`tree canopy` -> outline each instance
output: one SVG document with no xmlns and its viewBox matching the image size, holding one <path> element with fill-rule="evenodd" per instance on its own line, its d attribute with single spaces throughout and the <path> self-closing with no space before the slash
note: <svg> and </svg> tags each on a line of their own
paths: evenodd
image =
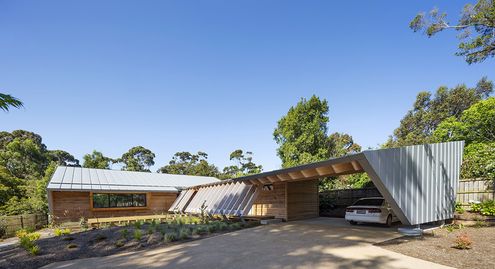
<svg viewBox="0 0 495 269">
<path fill-rule="evenodd" d="M 150 167 L 156 163 L 154 161 L 155 155 L 152 151 L 141 146 L 135 146 L 125 153 L 122 156 L 118 161 L 124 164 L 121 170 L 134 171 L 150 172 Z"/>
<path fill-rule="evenodd" d="M 87 154 L 83 156 L 83 167 L 87 168 L 108 169 L 110 168 L 110 164 L 113 160 L 109 157 L 105 157 L 101 152 L 94 150 L 91 154 Z"/>
<path fill-rule="evenodd" d="M 157 171 L 161 173 L 174 174 L 187 175 L 204 176 L 208 176 L 217 177 L 219 174 L 218 168 L 214 165 L 208 162 L 208 154 L 200 151 L 195 154 L 188 152 L 184 151 L 175 153 L 168 165 L 162 167 Z"/>
<path fill-rule="evenodd" d="M 408 111 L 404 118 L 400 121 L 400 126 L 394 131 L 394 135 L 390 137 L 384 147 L 395 147 L 427 143 L 435 141 L 432 137 L 433 133 L 441 122 L 450 117 L 458 119 L 463 111 L 479 101 L 487 98 L 493 91 L 493 83 L 485 78 L 482 78 L 475 87 L 470 88 L 463 84 L 450 89 L 444 86 L 438 88 L 434 96 L 429 92 L 420 92 L 417 96 L 412 109 Z"/>
<path fill-rule="evenodd" d="M 253 161 L 253 153 L 249 151 L 244 152 L 242 149 L 237 149 L 230 154 L 230 160 L 235 162 L 235 165 L 228 166 L 223 169 L 223 173 L 222 177 L 227 178 L 235 178 L 245 176 L 247 175 L 260 173 L 262 170 L 262 165 L 256 165 Z"/>
<path fill-rule="evenodd" d="M 450 24 L 447 20 L 447 14 L 435 8 L 431 10 L 427 15 L 423 12 L 416 15 L 414 19 L 410 22 L 410 27 L 414 32 L 423 31 L 429 38 L 440 32 L 449 29 L 453 29 L 461 32 L 458 36 L 460 41 L 456 55 L 464 57 L 467 63 L 471 64 L 481 62 L 495 55 L 495 2 L 492 0 L 478 0 L 477 4 L 466 4 L 461 12 L 460 18 L 456 24 Z"/>
</svg>

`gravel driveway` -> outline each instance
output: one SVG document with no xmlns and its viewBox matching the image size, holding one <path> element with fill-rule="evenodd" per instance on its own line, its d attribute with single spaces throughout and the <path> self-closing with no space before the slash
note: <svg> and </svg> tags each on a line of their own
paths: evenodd
<svg viewBox="0 0 495 269">
<path fill-rule="evenodd" d="M 372 245 L 398 236 L 395 228 L 391 228 L 363 226 L 349 226 L 343 219 L 325 218 L 314 219 L 262 226 L 238 231 L 204 239 L 156 249 L 125 253 L 102 257 L 90 258 L 60 262 L 48 265 L 42 268 L 81 268 L 93 269 L 106 268 L 254 268 L 337 268 L 341 269 L 362 268 L 451 268 L 445 266 L 407 256 Z"/>
</svg>

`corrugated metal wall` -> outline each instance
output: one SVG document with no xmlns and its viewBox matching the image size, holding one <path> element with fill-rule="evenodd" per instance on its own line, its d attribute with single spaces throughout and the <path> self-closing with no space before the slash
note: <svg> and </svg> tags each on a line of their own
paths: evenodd
<svg viewBox="0 0 495 269">
<path fill-rule="evenodd" d="M 403 223 L 412 225 L 453 218 L 456 190 L 458 183 L 464 143 L 463 141 L 412 146 L 363 152 L 366 158 L 362 165 L 378 189 L 387 200 L 396 214 Z"/>
</svg>

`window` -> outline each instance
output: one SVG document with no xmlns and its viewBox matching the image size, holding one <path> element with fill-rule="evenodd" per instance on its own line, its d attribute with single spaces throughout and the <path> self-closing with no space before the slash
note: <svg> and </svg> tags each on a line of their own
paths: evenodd
<svg viewBox="0 0 495 269">
<path fill-rule="evenodd" d="M 93 208 L 112 208 L 133 207 L 146 207 L 146 194 L 131 194 L 109 193 L 94 193 L 93 196 Z"/>
</svg>

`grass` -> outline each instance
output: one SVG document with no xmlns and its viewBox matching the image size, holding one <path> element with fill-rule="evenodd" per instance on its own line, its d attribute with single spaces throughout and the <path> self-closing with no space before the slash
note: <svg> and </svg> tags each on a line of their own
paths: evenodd
<svg viewBox="0 0 495 269">
<path fill-rule="evenodd" d="M 134 229 L 134 239 L 138 241 L 140 241 L 142 237 L 142 231 L 140 229 L 136 229 L 135 231 Z"/>
<path fill-rule="evenodd" d="M 178 240 L 177 235 L 174 233 L 166 233 L 164 236 L 164 241 L 167 242 L 173 242 Z"/>
<path fill-rule="evenodd" d="M 125 241 L 124 239 L 120 239 L 115 242 L 115 246 L 118 248 L 123 247 L 125 245 Z"/>
</svg>

